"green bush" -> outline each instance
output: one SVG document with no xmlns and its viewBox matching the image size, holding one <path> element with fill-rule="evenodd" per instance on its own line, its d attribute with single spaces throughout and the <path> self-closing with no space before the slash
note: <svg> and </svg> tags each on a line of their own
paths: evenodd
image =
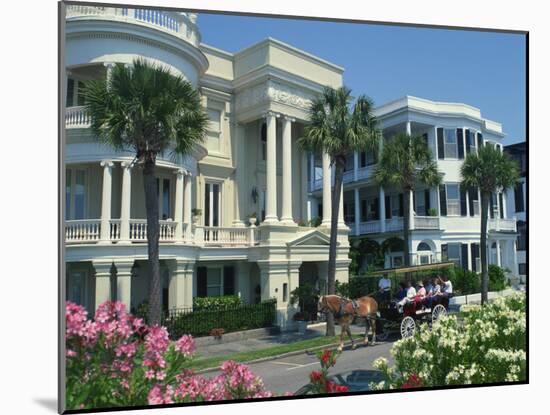
<svg viewBox="0 0 550 415">
<path fill-rule="evenodd" d="M 448 276 L 451 281 L 453 285 L 453 290 L 456 295 L 464 295 L 476 293 L 480 293 L 481 284 L 480 277 L 477 273 L 457 267 L 449 269 Z"/>
<path fill-rule="evenodd" d="M 210 335 L 211 329 L 222 328 L 227 333 L 236 331 L 253 329 L 272 326 L 275 320 L 276 314 L 276 300 L 270 300 L 257 304 L 242 304 L 231 308 L 208 310 L 203 310 L 188 312 L 181 310 L 171 310 L 164 318 L 162 323 L 168 330 L 171 338 L 178 338 L 184 334 L 190 334 L 196 337 Z"/>
<path fill-rule="evenodd" d="M 489 286 L 489 291 L 500 291 L 504 289 L 509 286 L 509 282 L 505 274 L 505 270 L 499 266 L 491 264 L 488 268 Z"/>
<path fill-rule="evenodd" d="M 239 296 L 235 295 L 225 295 L 227 296 L 211 297 L 195 297 L 193 300 L 193 311 L 201 311 L 206 310 L 210 311 L 221 310 L 238 307 L 243 305 L 243 302 Z"/>
</svg>

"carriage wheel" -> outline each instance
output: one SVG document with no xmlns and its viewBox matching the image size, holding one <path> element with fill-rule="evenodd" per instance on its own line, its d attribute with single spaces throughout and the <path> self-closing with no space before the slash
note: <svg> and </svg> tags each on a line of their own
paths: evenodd
<svg viewBox="0 0 550 415">
<path fill-rule="evenodd" d="M 376 335 L 377 340 L 384 341 L 388 338 L 389 334 L 389 329 L 385 323 L 381 321 L 377 321 L 377 329 L 379 329 L 379 333 L 378 331 Z"/>
<path fill-rule="evenodd" d="M 416 326 L 415 322 L 413 318 L 409 316 L 408 316 L 403 319 L 401 323 L 400 330 L 402 338 L 407 338 L 413 336 L 415 332 L 415 326 Z"/>
<path fill-rule="evenodd" d="M 439 304 L 435 306 L 432 312 L 432 323 L 434 323 L 441 317 L 446 315 L 447 313 L 447 311 L 443 305 Z"/>
</svg>

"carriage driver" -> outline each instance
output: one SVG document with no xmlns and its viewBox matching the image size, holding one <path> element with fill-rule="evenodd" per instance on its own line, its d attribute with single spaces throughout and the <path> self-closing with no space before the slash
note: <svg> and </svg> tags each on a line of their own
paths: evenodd
<svg viewBox="0 0 550 415">
<path fill-rule="evenodd" d="M 377 295 L 379 303 L 383 303 L 386 304 L 390 302 L 391 298 L 391 281 L 387 275 L 382 275 L 383 276 L 379 279 L 378 286 L 378 290 L 379 288 L 378 295 Z"/>
</svg>

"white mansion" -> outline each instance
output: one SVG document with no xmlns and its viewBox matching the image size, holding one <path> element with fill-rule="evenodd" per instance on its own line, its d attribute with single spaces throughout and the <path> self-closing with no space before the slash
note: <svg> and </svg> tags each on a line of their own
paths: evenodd
<svg viewBox="0 0 550 415">
<path fill-rule="evenodd" d="M 134 153 L 115 151 L 92 136 L 79 92 L 83 81 L 104 77 L 115 63 L 130 63 L 138 56 L 164 65 L 199 88 L 211 124 L 204 144 L 185 159 L 168 153 L 158 158 L 158 197 L 161 225 L 160 257 L 165 308 L 191 307 L 193 297 L 238 294 L 248 303 L 276 297 L 280 324 L 285 324 L 293 309 L 289 304 L 290 292 L 303 281 L 322 284 L 327 272 L 331 185 L 331 170 L 328 158 L 305 153 L 295 144 L 308 120 L 309 103 L 327 85 L 337 88 L 343 84 L 343 68 L 271 38 L 232 54 L 201 43 L 196 14 L 80 5 L 66 5 L 66 91 L 64 159 L 66 168 L 65 249 L 67 297 L 92 310 L 106 299 L 119 299 L 132 308 L 147 300 L 149 280 L 147 269 L 146 220 L 142 176 L 139 165 L 132 165 Z M 377 108 L 386 139 L 400 130 L 424 135 L 446 177 L 440 189 L 419 189 L 414 196 L 411 250 L 414 263 L 423 264 L 449 259 L 479 271 L 479 194 L 459 189 L 459 167 L 464 156 L 486 141 L 499 144 L 503 137 L 500 124 L 482 118 L 479 110 L 464 104 L 439 103 L 411 97 L 406 97 Z M 402 226 L 402 196 L 396 190 L 378 188 L 371 179 L 375 159 L 368 153 L 355 153 L 346 172 L 338 231 L 337 280 L 347 281 L 349 240 L 362 234 L 380 243 L 388 238 L 399 237 Z M 515 219 L 507 217 L 505 200 L 501 194 L 495 196 L 490 222 L 491 262 L 504 265 L 517 275 Z M 402 252 L 387 252 L 386 267 L 398 266 L 402 260 Z M 307 226 L 317 215 L 323 217 L 320 227 Z"/>
</svg>

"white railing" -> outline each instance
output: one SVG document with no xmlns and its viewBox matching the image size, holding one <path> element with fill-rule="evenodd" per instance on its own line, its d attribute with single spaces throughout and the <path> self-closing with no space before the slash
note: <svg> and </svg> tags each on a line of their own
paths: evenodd
<svg viewBox="0 0 550 415">
<path fill-rule="evenodd" d="M 67 243 L 82 243 L 99 240 L 100 236 L 100 220 L 71 220 L 65 222 L 65 239 Z"/>
<path fill-rule="evenodd" d="M 447 215 L 452 216 L 458 216 L 461 214 L 460 209 L 460 202 L 458 201 L 453 201 L 447 200 Z"/>
<path fill-rule="evenodd" d="M 121 220 L 119 219 L 111 219 L 110 222 L 110 239 L 114 241 L 120 240 L 120 236 Z"/>
<path fill-rule="evenodd" d="M 178 223 L 171 220 L 161 220 L 159 221 L 160 229 L 160 241 L 171 241 L 175 240 L 175 232 L 177 224 Z"/>
<path fill-rule="evenodd" d="M 385 228 L 387 232 L 395 231 L 399 231 L 403 230 L 403 219 L 404 218 L 400 217 L 398 218 L 386 219 Z"/>
<path fill-rule="evenodd" d="M 84 128 L 88 128 L 90 125 L 90 119 L 85 110 L 85 106 L 75 106 L 66 108 L 65 119 L 65 125 L 67 129 Z"/>
<path fill-rule="evenodd" d="M 488 230 L 497 231 L 501 231 L 516 232 L 516 219 L 506 219 L 496 218 L 494 219 L 489 219 L 488 224 Z"/>
<path fill-rule="evenodd" d="M 379 219 L 374 221 L 360 222 L 359 227 L 360 234 L 368 234 L 377 233 L 381 232 L 381 225 Z"/>
<path fill-rule="evenodd" d="M 357 180 L 361 180 L 368 179 L 372 174 L 373 169 L 372 166 L 366 166 L 368 167 L 363 167 L 358 169 L 357 176 Z"/>
<path fill-rule="evenodd" d="M 204 227 L 204 245 L 249 245 L 249 236 L 250 232 L 248 228 L 244 227 L 243 228 L 231 227 Z"/>
<path fill-rule="evenodd" d="M 343 175 L 343 182 L 346 183 L 350 182 L 354 180 L 354 171 L 352 170 L 347 170 L 349 171 L 345 171 Z"/>
<path fill-rule="evenodd" d="M 130 241 L 147 241 L 147 219 L 130 219 Z M 159 220 L 159 241 L 171 241 L 175 240 L 175 230 L 177 223 L 173 221 L 167 220 Z"/>
<path fill-rule="evenodd" d="M 417 229 L 439 229 L 439 217 L 435 216 L 414 216 L 414 228 Z"/>
<path fill-rule="evenodd" d="M 144 9 L 136 9 L 79 5 L 67 5 L 66 12 L 67 20 L 87 18 L 96 18 L 133 23 L 149 26 L 161 31 L 167 32 L 192 44 L 197 47 L 201 40 L 199 31 L 196 25 L 196 14 L 190 13 L 184 13 Z"/>
</svg>

